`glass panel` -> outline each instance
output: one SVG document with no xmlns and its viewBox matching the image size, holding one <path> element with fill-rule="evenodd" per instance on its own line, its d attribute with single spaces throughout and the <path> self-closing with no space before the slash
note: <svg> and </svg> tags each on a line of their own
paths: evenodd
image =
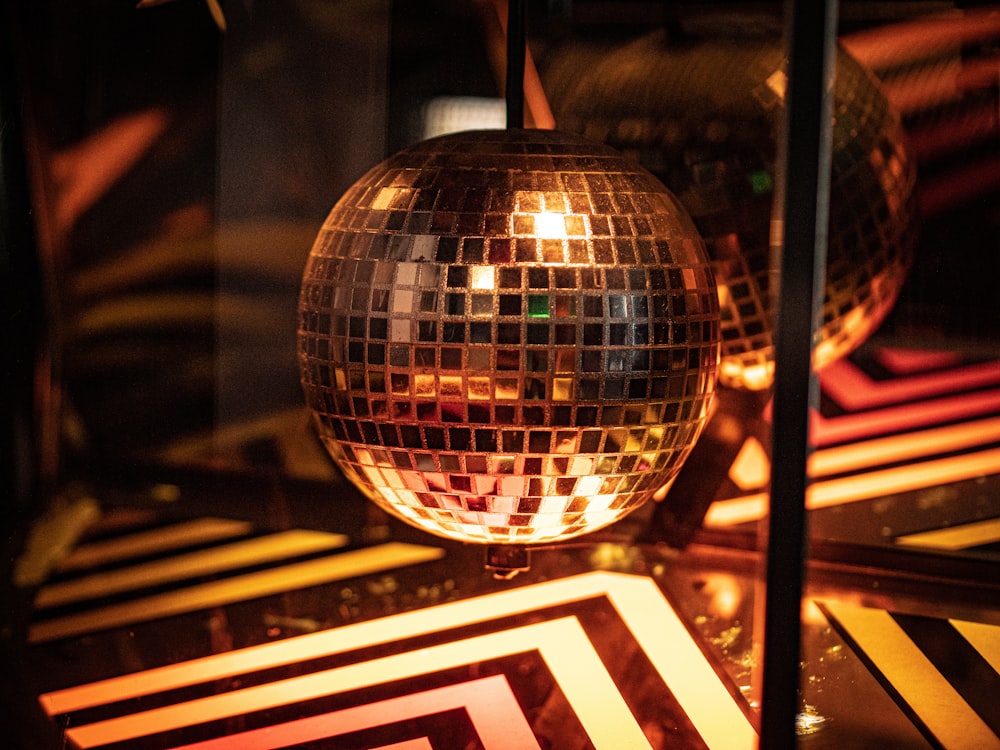
<svg viewBox="0 0 1000 750">
<path fill-rule="evenodd" d="M 754 748 L 761 712 L 765 584 L 776 372 L 775 313 L 781 191 L 799 189 L 779 174 L 783 109 L 790 93 L 781 4 L 528 3 L 527 124 L 557 127 L 574 141 L 504 135 L 502 2 L 71 2 L 3 3 L 3 208 L 4 280 L 12 342 L 12 518 L 6 522 L 4 704 L 14 748 L 126 746 L 540 746 Z M 997 11 L 981 4 L 844 2 L 837 20 L 825 280 L 812 360 L 817 374 L 806 469 L 808 556 L 770 570 L 779 586 L 805 565 L 796 701 L 796 743 L 805 747 L 996 747 L 1000 588 L 1000 323 L 991 292 L 999 273 Z M 381 162 L 432 135 L 444 137 L 416 163 Z M 473 151 L 448 137 L 474 128 L 476 148 L 503 168 L 477 172 Z M 670 193 L 637 184 L 634 172 L 653 175 Z"/>
</svg>

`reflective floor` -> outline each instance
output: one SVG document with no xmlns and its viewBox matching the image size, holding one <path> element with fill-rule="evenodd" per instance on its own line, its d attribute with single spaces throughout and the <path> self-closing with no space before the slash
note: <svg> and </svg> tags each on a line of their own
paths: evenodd
<svg viewBox="0 0 1000 750">
<path fill-rule="evenodd" d="M 12 618 L 5 633 L 6 703 L 17 711 L 13 725 L 24 747 L 137 748 L 485 748 L 756 747 L 761 561 L 749 520 L 728 529 L 708 524 L 683 551 L 647 539 L 656 507 L 644 508 L 606 532 L 569 544 L 532 550 L 529 570 L 499 581 L 486 570 L 484 548 L 431 537 L 392 521 L 343 483 L 293 481 L 262 473 L 123 471 L 114 482 L 67 496 L 61 512 L 47 518 L 46 539 L 84 529 L 43 583 L 13 591 Z M 1000 594 L 990 564 L 964 554 L 961 564 L 925 549 L 908 565 L 909 548 L 879 544 L 856 546 L 853 555 L 831 554 L 832 540 L 817 544 L 804 603 L 799 745 L 810 748 L 986 748 L 1000 745 L 1000 717 L 992 699 L 1000 682 Z M 866 519 L 880 500 L 827 504 L 812 512 L 818 520 L 832 508 Z M 936 492 L 960 492 L 976 481 L 984 497 L 991 478 L 938 484 Z M 15 572 L 30 574 L 30 556 L 24 556 Z M 897 495 L 918 503 L 924 489 Z"/>
</svg>

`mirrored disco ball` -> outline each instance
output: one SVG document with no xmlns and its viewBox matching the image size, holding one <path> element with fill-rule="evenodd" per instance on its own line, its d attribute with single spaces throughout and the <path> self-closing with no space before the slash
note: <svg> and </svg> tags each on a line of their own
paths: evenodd
<svg viewBox="0 0 1000 750">
<path fill-rule="evenodd" d="M 634 509 L 676 474 L 703 426 L 716 383 L 720 341 L 718 296 L 702 241 L 684 209 L 654 177 L 609 148 L 563 132 L 496 129 L 447 135 L 406 148 L 362 176 L 333 207 L 311 250 L 301 287 L 298 344 L 301 380 L 322 440 L 344 473 L 376 503 L 403 520 L 440 536 L 491 544 L 532 543 L 564 539 L 608 525 Z"/>
<path fill-rule="evenodd" d="M 722 38 L 733 29 L 725 26 L 710 38 L 672 40 L 660 32 L 613 50 L 571 46 L 550 54 L 543 81 L 560 127 L 612 145 L 653 172 L 680 198 L 704 238 L 715 269 L 722 313 L 723 350 L 719 382 L 727 386 L 757 390 L 771 386 L 774 364 L 772 309 L 771 217 L 774 205 L 776 142 L 781 123 L 786 82 L 784 53 L 779 41 L 758 35 Z M 915 238 L 915 167 L 907 151 L 901 127 L 874 77 L 842 49 L 836 59 L 827 272 L 821 326 L 815 337 L 814 365 L 817 370 L 857 348 L 881 323 L 895 303 L 911 263 Z"/>
</svg>

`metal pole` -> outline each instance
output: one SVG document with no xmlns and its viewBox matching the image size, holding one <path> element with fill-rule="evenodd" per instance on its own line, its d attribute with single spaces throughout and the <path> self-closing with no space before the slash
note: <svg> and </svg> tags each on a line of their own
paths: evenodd
<svg viewBox="0 0 1000 750">
<path fill-rule="evenodd" d="M 780 287 L 776 302 L 776 376 L 774 392 L 772 468 L 769 517 L 767 523 L 767 557 L 762 665 L 760 747 L 771 750 L 796 746 L 795 724 L 799 706 L 801 602 L 807 541 L 805 504 L 809 411 L 819 395 L 811 366 L 813 333 L 819 320 L 823 297 L 827 243 L 836 11 L 836 0 L 787 0 L 785 8 L 788 69 L 785 105 L 783 171 L 778 175 L 782 183 L 776 236 L 780 238 Z"/>
<path fill-rule="evenodd" d="M 506 128 L 524 128 L 524 86 L 526 43 L 526 32 L 524 16 L 524 0 L 508 0 L 507 19 L 507 55 L 505 88 L 506 108 Z"/>
</svg>

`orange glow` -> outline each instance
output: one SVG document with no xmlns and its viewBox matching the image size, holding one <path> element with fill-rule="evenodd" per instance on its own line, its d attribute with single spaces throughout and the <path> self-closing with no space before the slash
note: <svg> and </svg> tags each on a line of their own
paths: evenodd
<svg viewBox="0 0 1000 750">
<path fill-rule="evenodd" d="M 829 601 L 821 603 L 829 618 L 846 631 L 850 639 L 898 694 L 900 698 L 936 738 L 942 748 L 985 748 L 997 746 L 997 735 L 965 700 L 948 679 L 934 665 L 886 610 L 857 607 Z M 995 641 L 997 630 L 994 626 L 992 635 Z"/>
<path fill-rule="evenodd" d="M 464 709 L 476 731 L 479 740 L 487 750 L 541 750 L 505 677 L 497 675 L 314 716 L 179 747 L 173 750 L 269 750 L 316 741 L 373 727 L 455 709 Z M 422 738 L 423 744 L 397 743 L 382 748 L 432 747 Z"/>
<path fill-rule="evenodd" d="M 702 590 L 710 598 L 706 608 L 711 615 L 724 619 L 731 619 L 736 615 L 743 600 L 742 588 L 735 576 L 721 573 L 712 573 L 704 577 L 705 584 Z"/>
<path fill-rule="evenodd" d="M 751 437 L 745 441 L 731 467 L 729 473 L 729 478 L 743 491 L 759 489 L 765 486 L 769 480 L 770 470 L 769 458 L 760 442 L 755 438 Z"/>
<path fill-rule="evenodd" d="M 714 750 L 754 750 L 758 740 L 748 718 L 653 580 L 639 576 L 605 572 L 593 572 L 454 602 L 153 669 L 41 695 L 40 704 L 52 716 L 170 690 L 399 640 L 603 595 L 609 599 L 708 747 Z M 521 653 L 528 646 L 539 649 L 597 748 L 619 748 L 632 740 L 638 748 L 649 745 L 614 685 L 578 622 L 572 616 L 558 619 L 280 681 L 69 729 L 70 739 L 86 747 L 254 710 L 385 681 L 514 653 Z"/>
<path fill-rule="evenodd" d="M 744 365 L 739 362 L 723 359 L 720 365 L 720 374 L 733 381 L 739 382 L 747 389 L 753 391 L 762 390 L 770 386 L 773 381 L 774 371 L 774 362 L 762 362 L 751 365 Z"/>
<path fill-rule="evenodd" d="M 993 543 L 1000 541 L 1000 517 L 901 536 L 896 538 L 896 543 L 911 546 L 930 547 L 951 550 L 960 550 Z"/>
<path fill-rule="evenodd" d="M 58 566 L 61 572 L 97 567 L 124 560 L 137 555 L 163 553 L 178 549 L 245 536 L 252 532 L 254 526 L 249 522 L 208 517 L 192 520 L 149 531 L 134 533 L 122 538 L 114 538 L 80 545 Z"/>
<path fill-rule="evenodd" d="M 967 393 L 910 404 L 905 404 L 827 419 L 816 413 L 812 415 L 810 438 L 813 445 L 820 446 L 867 438 L 888 433 L 915 429 L 930 425 L 982 416 L 1000 410 L 1000 389 L 992 389 L 974 393 Z"/>
<path fill-rule="evenodd" d="M 961 60 L 956 57 L 950 64 L 939 65 L 933 78 L 918 78 L 892 83 L 888 83 L 883 86 L 888 100 L 903 114 L 942 104 L 960 99 L 965 91 L 988 87 L 995 84 L 997 74 L 996 61 L 992 59 L 970 60 Z"/>
<path fill-rule="evenodd" d="M 524 73 L 523 92 L 525 111 L 525 120 L 524 127 L 532 127 L 542 129 L 554 129 L 557 125 L 534 61 L 530 46 L 525 49 L 526 56 Z M 507 22 L 508 15 L 507 0 L 493 0 L 494 14 L 486 29 L 491 61 L 498 81 L 504 81 L 506 77 L 505 69 Z M 508 127 L 521 127 L 521 123 L 508 123 Z"/>
<path fill-rule="evenodd" d="M 878 362 L 896 375 L 910 375 L 925 371 L 949 367 L 953 368 L 961 365 L 962 356 L 959 352 L 943 350 L 930 350 L 893 347 L 881 347 L 876 351 L 875 356 Z"/>
<path fill-rule="evenodd" d="M 56 154 L 52 160 L 52 176 L 57 186 L 55 211 L 56 235 L 61 236 L 69 232 L 80 216 L 101 199 L 149 150 L 166 131 L 171 123 L 171 116 L 166 110 L 154 108 L 119 117 L 101 130 L 71 147 Z"/>
<path fill-rule="evenodd" d="M 849 360 L 840 360 L 826 368 L 820 377 L 823 391 L 841 406 L 852 411 L 875 408 L 955 393 L 959 391 L 987 387 L 1000 384 L 1000 359 L 941 372 L 935 372 L 893 380 L 876 382 Z"/>
<path fill-rule="evenodd" d="M 347 536 L 309 530 L 291 530 L 181 555 L 172 556 L 151 562 L 89 575 L 82 578 L 53 583 L 40 588 L 34 602 L 35 609 L 49 608 L 203 576 L 247 567 L 256 564 L 278 561 L 296 556 L 325 551 L 345 546 L 349 540 Z"/>
<path fill-rule="evenodd" d="M 68 729 L 65 736 L 81 748 L 89 748 L 249 713 L 391 681 L 411 678 L 429 672 L 478 663 L 484 659 L 519 652 L 529 643 L 539 650 L 588 734 L 597 748 L 649 747 L 642 731 L 576 618 L 566 617 L 344 666 L 110 719 Z"/>
<path fill-rule="evenodd" d="M 1000 416 L 963 423 L 824 449 L 816 452 L 809 459 L 809 476 L 825 476 L 895 462 L 916 460 L 945 449 L 952 451 L 964 450 L 1000 440 Z"/>
<path fill-rule="evenodd" d="M 990 664 L 994 670 L 1000 673 L 1000 637 L 998 637 L 998 629 L 996 625 L 966 621 L 953 620 L 949 621 L 962 635 Z"/>
<path fill-rule="evenodd" d="M 947 172 L 933 176 L 922 182 L 919 197 L 919 203 L 922 213 L 928 216 L 938 214 L 974 199 L 988 191 L 995 190 L 1000 184 L 1000 158 L 992 157 L 979 158 L 975 163 L 957 167 Z"/>
<path fill-rule="evenodd" d="M 28 636 L 29 643 L 41 643 L 110 628 L 142 622 L 284 592 L 294 588 L 311 586 L 439 558 L 444 554 L 442 549 L 399 543 L 391 543 L 362 549 L 196 585 L 177 590 L 40 621 L 30 626 Z"/>
<path fill-rule="evenodd" d="M 827 448 L 813 453 L 808 460 L 808 475 L 813 478 L 854 471 L 884 464 L 921 459 L 945 448 L 950 451 L 965 450 L 997 441 L 1000 437 L 1000 416 L 980 420 Z M 742 490 L 748 491 L 764 487 L 768 481 L 770 468 L 769 459 L 757 439 L 749 438 L 741 449 L 729 472 L 730 479 Z"/>
<path fill-rule="evenodd" d="M 553 239 L 562 239 L 567 237 L 565 222 L 565 215 L 546 211 L 534 215 L 534 235 L 540 238 Z"/>
<path fill-rule="evenodd" d="M 806 493 L 806 507 L 810 510 L 961 481 L 995 473 L 1000 469 L 1000 449 L 990 449 L 975 453 L 933 460 L 816 483 L 810 486 Z M 762 519 L 766 516 L 768 504 L 767 492 L 714 503 L 706 515 L 705 523 L 710 526 L 725 526 Z"/>
<path fill-rule="evenodd" d="M 852 33 L 840 38 L 840 42 L 860 62 L 873 69 L 893 67 L 942 54 L 950 50 L 957 51 L 961 46 L 988 39 L 1000 33 L 1000 16 L 995 9 L 989 7 L 956 13 L 940 14 Z"/>
</svg>

